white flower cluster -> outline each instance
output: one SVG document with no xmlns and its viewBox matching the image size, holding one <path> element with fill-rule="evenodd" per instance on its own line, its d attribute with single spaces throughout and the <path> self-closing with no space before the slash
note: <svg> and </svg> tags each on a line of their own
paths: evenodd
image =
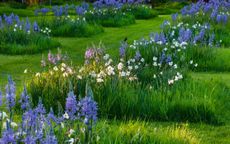
<svg viewBox="0 0 230 144">
<path fill-rule="evenodd" d="M 16 122 L 14 122 L 9 119 L 7 114 L 5 114 L 7 113 L 3 111 L 1 112 L 0 113 L 0 119 L 2 123 L 3 121 L 2 125 L 3 123 L 3 129 L 6 129 L 7 127 L 7 123 L 9 123 L 12 128 L 14 128 L 18 126 Z"/>
<path fill-rule="evenodd" d="M 104 16 L 110 14 L 111 14 L 111 12 L 114 14 L 116 14 L 122 11 L 118 8 L 109 8 L 99 9 L 95 8 L 92 10 L 88 10 L 86 13 L 99 16 L 101 15 Z M 126 15 L 126 13 L 124 12 L 121 13 L 124 15 Z"/>
<path fill-rule="evenodd" d="M 106 79 L 108 79 L 115 76 L 116 77 L 127 79 L 131 81 L 136 80 L 137 80 L 137 78 L 132 72 L 131 64 L 126 66 L 126 65 L 123 60 L 119 60 L 121 61 L 117 64 L 114 64 L 113 60 L 111 59 L 109 54 L 104 54 L 99 61 L 101 62 L 99 63 L 98 63 L 94 61 L 90 64 L 87 64 L 80 68 L 78 77 L 82 79 L 82 77 L 88 77 L 93 80 L 94 80 L 98 83 L 102 83 L 106 81 Z M 136 70 L 138 67 L 139 66 L 136 66 Z"/>
<path fill-rule="evenodd" d="M 118 71 L 119 75 L 119 77 L 125 78 L 125 77 L 129 78 L 127 79 L 131 81 L 137 80 L 137 78 L 135 74 L 133 73 L 135 73 L 134 70 L 135 68 L 136 70 L 140 67 L 139 66 L 135 64 L 135 59 L 130 59 L 127 63 L 127 67 L 124 63 L 124 61 L 125 60 L 121 59 L 117 66 Z"/>
<path fill-rule="evenodd" d="M 85 17 L 78 17 L 75 19 L 71 17 L 68 15 L 64 17 L 64 21 L 66 22 L 70 21 L 68 22 L 75 23 L 79 23 L 86 22 L 86 21 Z M 59 17 L 59 19 L 60 19 L 60 18 Z M 62 18 L 62 20 L 63 20 L 63 19 Z"/>
<path fill-rule="evenodd" d="M 150 61 L 149 60 L 147 64 L 143 63 L 139 70 L 141 70 L 144 66 L 148 65 L 150 68 L 152 65 L 153 74 L 152 74 L 154 79 L 161 78 L 168 79 L 168 84 L 171 85 L 175 83 L 175 82 L 183 79 L 183 75 L 179 72 L 181 64 L 178 63 L 182 63 L 189 64 L 193 67 L 197 67 L 199 65 L 192 60 L 188 62 L 186 62 L 186 50 L 189 44 L 186 42 L 179 42 L 178 40 L 174 39 L 173 38 L 169 45 L 169 43 L 162 44 L 162 42 L 156 42 L 154 38 L 154 37 L 149 36 L 151 37 L 148 39 L 134 40 L 133 44 L 128 47 L 128 48 L 132 50 L 137 51 L 142 50 L 147 52 L 144 53 L 148 54 L 148 58 L 151 54 L 151 52 L 155 51 L 154 52 L 152 56 L 152 62 Z M 128 60 L 128 63 L 132 62 L 132 58 L 131 60 Z M 130 67 L 131 70 L 134 67 Z M 170 73 L 170 74 L 167 73 L 171 72 Z"/>
<path fill-rule="evenodd" d="M 19 30 L 22 30 L 22 25 L 19 25 L 19 26 L 16 24 L 15 23 L 13 30 L 15 32 Z"/>
<path fill-rule="evenodd" d="M 45 77 L 43 78 L 47 77 L 47 74 L 51 76 L 58 75 L 60 75 L 64 77 L 68 77 L 74 74 L 75 74 L 75 72 L 73 68 L 64 63 L 62 63 L 58 66 L 55 66 L 51 69 L 47 72 L 49 73 L 42 73 L 38 72 L 34 75 L 37 77 Z"/>
<path fill-rule="evenodd" d="M 48 36 L 50 36 L 51 31 L 52 30 L 47 27 L 45 27 L 45 28 L 40 30 L 40 32 Z"/>
<path fill-rule="evenodd" d="M 177 72 L 176 74 L 172 79 L 168 80 L 168 84 L 171 85 L 172 85 L 176 82 L 182 79 L 183 79 L 183 75 L 181 73 Z"/>
</svg>

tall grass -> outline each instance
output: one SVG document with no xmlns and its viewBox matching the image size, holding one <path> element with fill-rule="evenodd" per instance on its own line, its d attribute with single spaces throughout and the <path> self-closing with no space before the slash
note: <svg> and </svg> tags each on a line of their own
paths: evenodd
<svg viewBox="0 0 230 144">
<path fill-rule="evenodd" d="M 41 18 L 40 22 L 39 22 L 41 26 L 48 27 L 52 29 L 52 35 L 55 36 L 75 37 L 89 37 L 103 32 L 103 27 L 94 23 L 91 24 L 84 19 L 85 18 L 79 18 L 62 16 L 60 17 L 54 17 L 48 18 L 50 17 L 42 18 Z"/>
<path fill-rule="evenodd" d="M 163 121 L 180 121 L 201 122 L 217 124 L 219 123 L 218 113 L 215 101 L 217 96 L 227 94 L 230 92 L 222 90 L 225 89 L 217 84 L 204 83 L 188 78 L 171 86 L 166 84 L 156 88 L 151 85 L 144 85 L 140 83 L 133 83 L 113 78 L 106 80 L 104 83 L 91 83 L 95 99 L 100 107 L 99 112 L 101 117 L 125 119 L 145 119 Z M 69 82 L 73 83 L 75 93 L 80 97 L 84 91 L 84 86 L 86 81 L 75 78 L 78 76 L 73 76 L 72 78 L 64 80 L 63 78 L 57 77 L 56 82 L 52 76 L 52 78 L 47 75 L 45 79 L 39 78 L 33 79 L 29 85 L 31 94 L 34 102 L 36 102 L 40 96 L 44 99 L 44 104 L 48 109 L 50 106 L 55 107 L 58 101 L 64 106 L 64 100 L 69 88 Z"/>
<path fill-rule="evenodd" d="M 184 121 L 199 122 L 201 121 L 209 123 L 218 123 L 218 118 L 217 118 L 215 102 L 215 97 L 218 96 L 219 92 L 223 92 L 221 87 L 205 84 L 189 79 L 185 81 L 180 83 L 179 83 L 172 87 L 163 87 L 159 89 L 155 89 L 150 87 L 142 87 L 139 85 L 130 86 L 130 84 L 120 83 L 122 82 L 116 82 L 115 80 L 109 81 L 109 84 L 100 86 L 101 87 L 95 86 L 93 87 L 95 99 L 100 107 L 100 113 L 104 116 L 110 118 L 116 117 L 119 118 L 143 118 L 155 120 L 172 121 Z"/>
<path fill-rule="evenodd" d="M 60 45 L 60 43 L 56 41 L 55 41 L 49 37 L 45 36 L 41 34 L 32 32 L 33 33 L 29 34 L 26 32 L 22 31 L 18 31 L 14 32 L 15 31 L 10 31 L 6 29 L 7 30 L 1 30 L 0 33 L 0 53 L 5 54 L 32 54 L 40 52 L 44 50 L 46 50 L 59 47 Z"/>
</svg>

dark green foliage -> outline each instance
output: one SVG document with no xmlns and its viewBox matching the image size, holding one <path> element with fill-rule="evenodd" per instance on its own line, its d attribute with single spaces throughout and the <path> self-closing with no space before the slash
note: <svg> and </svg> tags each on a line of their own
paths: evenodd
<svg viewBox="0 0 230 144">
<path fill-rule="evenodd" d="M 159 15 L 165 15 L 175 13 L 179 11 L 181 9 L 186 5 L 188 5 L 188 2 L 167 2 L 167 3 L 159 5 L 155 7 L 152 8 L 157 11 Z"/>
<path fill-rule="evenodd" d="M 135 16 L 136 19 L 148 19 L 156 17 L 159 14 L 156 11 L 152 10 L 152 8 L 146 5 L 125 5 L 124 7 L 123 5 L 122 11 L 123 11 Z"/>
<path fill-rule="evenodd" d="M 8 2 L 9 7 L 16 9 L 26 9 L 28 5 L 25 3 L 18 2 L 14 1 L 9 1 L 11 2 Z"/>
<path fill-rule="evenodd" d="M 199 71 L 205 71 L 226 72 L 230 70 L 229 59 L 230 61 L 229 53 L 230 55 L 228 48 L 213 48 L 208 50 L 206 54 L 205 55 L 205 52 L 203 56 L 208 57 L 210 55 L 210 51 L 213 51 L 212 57 L 211 57 L 205 61 L 202 61 L 203 58 L 200 59 L 198 63 L 199 63 L 198 70 Z"/>
<path fill-rule="evenodd" d="M 151 5 L 153 6 L 160 5 L 158 4 L 169 2 L 171 0 L 150 0 Z"/>
<path fill-rule="evenodd" d="M 216 53 L 217 49 L 213 47 L 213 48 L 202 46 L 192 46 L 187 49 L 187 54 L 186 52 L 188 60 L 194 60 L 199 64 L 197 68 L 195 69 L 198 70 L 198 71 L 202 69 L 203 70 L 207 70 L 207 68 L 209 64 L 214 62 L 216 58 Z"/>
<path fill-rule="evenodd" d="M 220 45 L 224 47 L 229 47 L 230 45 L 230 21 L 227 26 L 216 25 L 214 29 L 214 33 L 217 35 L 215 35 L 216 39 L 221 40 Z"/>
<path fill-rule="evenodd" d="M 62 25 L 53 31 L 53 35 L 56 36 L 67 36 L 74 37 L 72 36 L 81 37 L 89 37 L 96 34 L 103 32 L 103 28 L 101 26 L 94 24 L 75 24 L 77 25 L 73 24 L 64 24 Z"/>
<path fill-rule="evenodd" d="M 222 88 L 217 86 L 214 90 L 212 86 L 188 79 L 171 87 L 167 86 L 157 89 L 149 89 L 149 87 L 143 87 L 137 84 L 132 86 L 129 84 L 124 82 L 112 80 L 113 81 L 108 81 L 105 85 L 98 87 L 94 87 L 94 96 L 100 107 L 100 111 L 101 115 L 110 118 L 140 118 L 153 120 L 174 121 L 182 121 L 201 122 L 211 123 L 218 124 L 218 119 L 216 109 L 214 101 L 219 92 L 223 92 Z"/>
<path fill-rule="evenodd" d="M 134 16 L 127 13 L 123 13 L 122 11 L 110 9 L 105 9 L 107 10 L 96 11 L 92 13 L 89 12 L 85 14 L 85 16 L 86 20 L 92 23 L 97 23 L 103 25 L 101 26 L 110 27 L 119 27 L 128 25 L 136 23 L 135 22 L 135 18 Z M 102 11 L 104 12 L 101 12 Z"/>
<path fill-rule="evenodd" d="M 55 36 L 75 37 L 89 37 L 103 32 L 103 30 L 102 26 L 95 24 L 94 23 L 90 24 L 86 21 L 84 19 L 80 18 L 74 19 L 76 18 L 62 17 L 53 17 L 50 19 L 43 19 L 39 22 L 41 26 L 46 27 L 48 27 L 52 29 L 52 35 Z"/>
</svg>

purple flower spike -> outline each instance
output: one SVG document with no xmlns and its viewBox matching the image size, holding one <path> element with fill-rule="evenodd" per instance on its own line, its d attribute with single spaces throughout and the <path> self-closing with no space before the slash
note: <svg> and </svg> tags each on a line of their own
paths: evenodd
<svg viewBox="0 0 230 144">
<path fill-rule="evenodd" d="M 83 15 L 85 11 L 84 8 L 80 7 L 82 6 L 77 6 L 76 9 L 76 13 L 81 16 L 82 15 Z"/>
<path fill-rule="evenodd" d="M 30 30 L 31 25 L 29 19 L 27 17 L 25 27 L 26 32 L 29 32 Z"/>
<path fill-rule="evenodd" d="M 74 120 L 75 119 L 75 115 L 78 109 L 77 104 L 76 96 L 75 96 L 73 91 L 71 91 L 68 93 L 68 97 L 66 99 L 66 111 L 68 114 L 71 120 Z"/>
<path fill-rule="evenodd" d="M 14 133 L 12 129 L 8 127 L 4 132 L 3 132 L 1 140 L 0 138 L 0 143 L 4 144 L 13 143 L 11 144 L 16 144 L 16 141 Z M 10 125 L 8 123 L 7 121 L 7 125 Z"/>
<path fill-rule="evenodd" d="M 43 142 L 41 143 L 44 144 L 58 144 L 57 138 L 55 136 L 51 125 L 50 127 L 50 131 L 48 135 L 47 134 Z"/>
<path fill-rule="evenodd" d="M 40 98 L 37 106 L 35 110 L 36 113 L 39 114 L 45 114 L 46 112 L 46 111 L 42 103 L 42 102 L 41 98 Z"/>
<path fill-rule="evenodd" d="M 27 144 L 36 144 L 36 140 L 37 140 L 34 136 L 30 135 L 27 135 L 23 140 L 24 143 Z"/>
<path fill-rule="evenodd" d="M 128 45 L 127 44 L 126 42 L 122 42 L 121 45 L 121 47 L 119 49 L 119 54 L 121 58 L 124 58 L 126 53 L 126 49 Z"/>
<path fill-rule="evenodd" d="M 97 112 L 98 108 L 97 107 L 97 103 L 89 96 L 87 96 L 81 100 L 80 103 L 80 108 L 81 108 L 80 112 L 80 116 L 83 117 L 83 120 L 86 125 L 89 125 L 91 121 L 92 122 L 96 122 L 97 120 Z"/>
<path fill-rule="evenodd" d="M 21 105 L 22 110 L 26 111 L 27 110 L 30 108 L 30 102 L 28 94 L 26 88 L 26 86 L 24 86 L 23 92 L 22 92 L 20 101 L 19 101 Z"/>
<path fill-rule="evenodd" d="M 50 10 L 47 8 L 43 8 L 39 11 L 43 14 L 41 15 L 46 15 Z"/>
<path fill-rule="evenodd" d="M 49 113 L 47 117 L 47 121 L 48 125 L 51 125 L 51 121 L 55 122 L 57 124 L 58 122 L 59 124 L 58 119 L 54 114 L 53 109 L 51 108 Z"/>
<path fill-rule="evenodd" d="M 6 86 L 6 102 L 9 110 L 11 111 L 15 104 L 15 100 L 16 96 L 15 91 L 16 90 L 14 81 L 12 79 L 10 75 L 8 78 L 8 84 Z"/>
<path fill-rule="evenodd" d="M 0 90 L 0 106 L 2 106 L 2 92 Z"/>
<path fill-rule="evenodd" d="M 173 21 L 176 21 L 178 17 L 178 13 L 174 14 L 173 13 L 171 17 Z"/>
<path fill-rule="evenodd" d="M 39 27 L 36 21 L 33 23 L 33 30 L 37 32 L 39 31 Z"/>
<path fill-rule="evenodd" d="M 137 60 L 140 60 L 141 56 L 140 52 L 138 51 L 137 50 L 134 58 Z"/>
<path fill-rule="evenodd" d="M 85 59 L 92 59 L 94 57 L 95 53 L 94 49 L 92 48 L 90 48 L 86 50 L 85 55 Z"/>
</svg>

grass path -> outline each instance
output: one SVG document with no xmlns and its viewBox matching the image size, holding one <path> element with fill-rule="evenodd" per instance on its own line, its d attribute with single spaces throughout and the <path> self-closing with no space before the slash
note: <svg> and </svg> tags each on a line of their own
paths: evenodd
<svg viewBox="0 0 230 144">
<path fill-rule="evenodd" d="M 61 48 L 63 52 L 67 52 L 75 64 L 78 63 L 82 63 L 83 61 L 84 52 L 86 48 L 92 46 L 92 43 L 97 44 L 101 41 L 105 46 L 110 54 L 114 56 L 118 54 L 118 49 L 121 41 L 126 37 L 128 38 L 128 42 L 132 42 L 133 40 L 141 38 L 143 36 L 148 36 L 150 32 L 154 32 L 159 31 L 160 25 L 164 20 L 169 18 L 169 16 L 160 16 L 150 20 L 137 20 L 136 24 L 120 28 L 106 28 L 104 33 L 87 38 L 64 38 L 60 37 L 56 39 L 62 43 L 62 47 Z M 34 71 L 40 71 L 40 62 L 42 54 L 35 54 L 37 55 L 14 56 L 0 55 L 0 82 L 1 84 L 5 83 L 7 74 L 12 75 L 16 81 L 18 85 L 22 84 L 24 78 L 23 73 L 24 69 L 30 69 Z M 208 80 L 212 82 L 220 81 L 225 83 L 230 89 L 230 49 L 217 49 L 217 59 L 213 62 L 215 63 L 213 66 L 217 67 L 218 71 L 225 71 L 224 73 L 218 72 L 213 69 L 208 69 L 215 72 L 201 72 L 191 73 L 192 77 L 197 79 L 204 80 Z M 215 143 L 222 144 L 230 143 L 230 118 L 228 123 L 227 121 L 226 124 L 221 126 L 216 126 L 200 124 L 189 124 L 189 129 L 194 130 L 199 134 L 199 138 L 201 138 L 203 143 L 208 143 L 206 144 Z M 155 127 L 152 125 L 156 125 L 163 128 L 168 126 L 173 127 L 176 123 L 171 122 L 169 123 L 155 122 L 151 122 L 150 128 Z M 230 102 L 230 101 L 225 103 L 229 110 L 223 113 L 226 117 L 230 117 Z M 46 56 L 47 51 L 42 53 Z M 120 125 L 118 123 L 113 125 Z"/>
</svg>

